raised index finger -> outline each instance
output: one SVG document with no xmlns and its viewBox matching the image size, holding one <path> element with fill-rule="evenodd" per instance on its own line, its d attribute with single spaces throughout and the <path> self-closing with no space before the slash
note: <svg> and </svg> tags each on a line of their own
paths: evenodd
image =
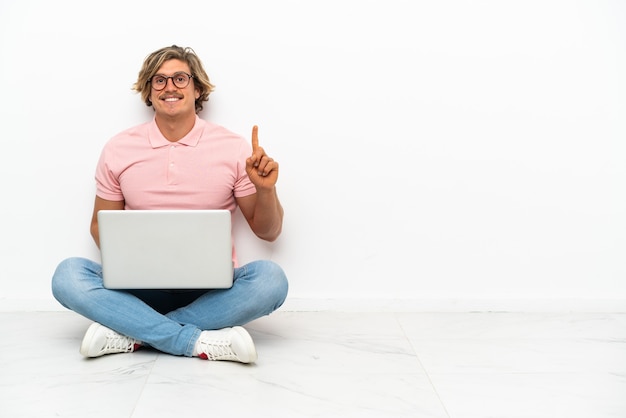
<svg viewBox="0 0 626 418">
<path fill-rule="evenodd" d="M 254 125 L 252 131 L 252 144 L 253 154 L 258 148 L 258 126 L 256 125 Z"/>
</svg>

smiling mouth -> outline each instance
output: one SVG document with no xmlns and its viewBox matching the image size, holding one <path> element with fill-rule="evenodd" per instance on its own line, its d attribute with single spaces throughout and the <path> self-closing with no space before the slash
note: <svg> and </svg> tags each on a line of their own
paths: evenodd
<svg viewBox="0 0 626 418">
<path fill-rule="evenodd" d="M 167 97 L 163 99 L 166 102 L 174 102 L 179 100 L 182 98 L 176 97 Z"/>
</svg>

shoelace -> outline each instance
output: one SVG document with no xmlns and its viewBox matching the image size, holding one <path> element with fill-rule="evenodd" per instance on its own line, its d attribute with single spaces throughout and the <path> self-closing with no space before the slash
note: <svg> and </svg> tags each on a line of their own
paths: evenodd
<svg viewBox="0 0 626 418">
<path fill-rule="evenodd" d="M 197 355 L 201 358 L 207 360 L 238 360 L 237 356 L 234 353 L 231 348 L 230 341 L 224 340 L 212 340 L 208 341 L 200 341 L 200 353 Z"/>
<path fill-rule="evenodd" d="M 112 331 L 107 332 L 107 341 L 103 351 L 120 352 L 130 352 L 134 351 L 135 347 L 135 340 L 117 333 L 111 330 Z"/>
</svg>

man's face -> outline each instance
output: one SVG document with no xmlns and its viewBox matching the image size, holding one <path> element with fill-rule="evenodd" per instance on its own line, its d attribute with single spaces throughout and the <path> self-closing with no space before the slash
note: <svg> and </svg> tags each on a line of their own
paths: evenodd
<svg viewBox="0 0 626 418">
<path fill-rule="evenodd" d="M 178 116 L 188 116 L 190 113 L 195 115 L 195 101 L 199 96 L 199 91 L 195 89 L 193 78 L 191 78 L 186 86 L 181 88 L 176 86 L 173 78 L 165 78 L 165 87 L 161 90 L 156 90 L 153 86 L 151 89 L 151 100 L 157 115 L 170 118 Z M 159 78 L 159 76 L 168 77 L 174 76 L 182 73 L 191 74 L 190 69 L 187 63 L 176 59 L 172 59 L 163 63 L 153 78 L 154 79 Z"/>
</svg>

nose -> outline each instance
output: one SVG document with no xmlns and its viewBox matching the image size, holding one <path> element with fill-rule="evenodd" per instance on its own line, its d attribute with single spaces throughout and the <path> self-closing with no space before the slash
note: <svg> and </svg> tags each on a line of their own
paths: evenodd
<svg viewBox="0 0 626 418">
<path fill-rule="evenodd" d="M 166 80 L 166 84 L 165 89 L 168 90 L 170 86 L 170 80 L 171 82 L 171 86 L 173 89 L 177 89 L 177 88 L 174 83 L 174 77 L 167 77 Z"/>
</svg>

